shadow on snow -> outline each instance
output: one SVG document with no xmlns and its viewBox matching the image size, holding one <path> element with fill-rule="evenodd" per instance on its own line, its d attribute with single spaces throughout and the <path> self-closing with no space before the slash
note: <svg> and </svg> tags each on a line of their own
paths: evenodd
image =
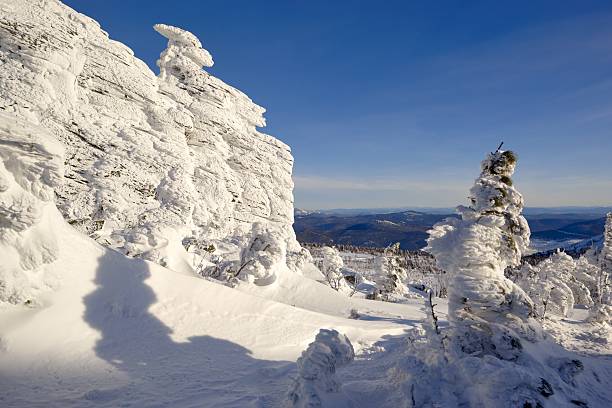
<svg viewBox="0 0 612 408">
<path fill-rule="evenodd" d="M 277 405 L 290 387 L 290 373 L 295 370 L 295 364 L 290 362 L 258 360 L 250 356 L 250 351 L 232 342 L 207 336 L 190 337 L 186 343 L 176 343 L 170 336 L 172 330 L 148 311 L 157 300 L 155 293 L 144 281 L 150 276 L 149 265 L 145 261 L 138 259 L 127 260 L 124 256 L 108 249 L 99 261 L 95 282 L 98 288 L 83 299 L 86 307 L 84 318 L 90 326 L 100 332 L 102 337 L 97 343 L 95 349 L 97 356 L 111 364 L 129 377 L 128 382 L 119 388 L 90 391 L 85 395 L 85 399 L 128 406 L 133 405 L 152 407 L 157 406 L 251 406 L 259 407 Z"/>
</svg>

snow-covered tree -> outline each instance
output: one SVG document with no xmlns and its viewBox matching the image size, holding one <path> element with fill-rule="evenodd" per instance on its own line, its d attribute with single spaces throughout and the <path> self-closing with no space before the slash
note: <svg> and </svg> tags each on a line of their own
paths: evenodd
<svg viewBox="0 0 612 408">
<path fill-rule="evenodd" d="M 407 291 L 404 281 L 407 279 L 407 270 L 401 265 L 399 242 L 386 248 L 383 254 L 377 258 L 379 274 L 376 276 L 375 280 L 378 291 L 383 300 L 389 300 L 395 295 L 404 295 Z"/>
<path fill-rule="evenodd" d="M 589 320 L 593 322 L 604 323 L 612 325 L 612 212 L 607 214 L 604 232 L 604 237 L 603 246 L 599 255 L 599 270 L 596 276 L 596 282 L 597 292 L 595 298 L 595 306 L 590 313 Z"/>
<path fill-rule="evenodd" d="M 444 344 L 449 346 L 445 353 L 447 360 L 442 369 L 425 358 L 418 358 L 417 364 L 426 367 L 420 377 L 428 381 L 433 378 L 431 372 L 455 386 L 455 395 L 459 399 L 451 406 L 499 407 L 525 407 L 570 406 L 570 399 L 575 405 L 586 406 L 578 397 L 571 381 L 565 383 L 560 372 L 543 365 L 539 355 L 535 355 L 532 347 L 524 347 L 525 342 L 546 341 L 535 318 L 533 302 L 520 287 L 504 276 L 506 267 L 517 267 L 529 242 L 529 228 L 522 214 L 523 198 L 514 187 L 511 177 L 515 169 L 516 157 L 512 152 L 498 150 L 488 155 L 482 163 L 480 176 L 471 189 L 470 206 L 458 208 L 459 218 L 450 218 L 434 226 L 430 233 L 427 250 L 435 256 L 439 266 L 449 274 L 449 320 L 451 324 Z M 418 395 L 419 382 L 413 382 L 413 401 L 441 400 L 442 396 L 432 393 L 422 396 Z"/>
<path fill-rule="evenodd" d="M 520 270 L 523 277 L 519 282 L 521 286 L 531 298 L 533 300 L 536 314 L 541 317 L 551 314 L 566 316 L 573 309 L 574 303 L 574 297 L 572 291 L 563 279 L 559 275 L 563 274 L 563 269 L 558 269 L 554 261 L 549 258 L 537 266 L 526 265 Z"/>
<path fill-rule="evenodd" d="M 342 270 L 344 263 L 337 249 L 330 247 L 323 247 L 320 251 L 322 271 L 328 283 L 333 289 L 338 290 L 343 286 L 344 280 Z"/>
<path fill-rule="evenodd" d="M 612 225 L 612 211 L 606 215 L 606 221 L 604 231 L 604 238 L 602 250 L 599 255 L 600 265 L 600 272 L 597 277 L 597 283 L 598 289 L 597 300 L 598 304 L 612 304 Z"/>
<path fill-rule="evenodd" d="M 589 259 L 593 257 L 591 249 L 586 253 L 575 260 L 575 269 L 573 274 L 576 280 L 582 283 L 588 290 L 594 303 L 595 304 L 598 293 L 598 278 L 600 269 L 596 262 L 591 262 Z"/>
<path fill-rule="evenodd" d="M 197 269 L 197 273 L 203 276 L 224 282 L 232 286 L 241 281 L 249 282 L 258 285 L 266 285 L 275 281 L 279 270 L 286 266 L 287 243 L 282 232 L 268 227 L 260 223 L 255 223 L 249 233 L 243 237 L 238 246 L 240 250 L 239 254 L 230 252 L 226 254 L 214 254 L 215 248 L 211 245 L 204 245 L 199 252 L 212 252 L 207 256 L 201 256 L 201 264 Z"/>
<path fill-rule="evenodd" d="M 236 269 L 236 277 L 241 280 L 252 282 L 259 285 L 265 285 L 273 282 L 276 278 L 277 268 L 281 267 L 285 264 L 286 254 L 286 241 L 280 232 L 274 229 L 269 228 L 259 223 L 255 223 L 252 228 L 247 245 L 242 248 L 240 255 L 240 264 Z"/>
<path fill-rule="evenodd" d="M 512 176 L 516 163 L 516 155 L 510 151 L 497 151 L 488 155 L 481 165 L 481 174 L 470 191 L 470 205 L 457 207 L 460 218 L 450 218 L 434 226 L 430 233 L 427 250 L 434 255 L 439 266 L 449 274 L 449 319 L 452 324 L 455 343 L 462 351 L 478 354 L 493 354 L 504 359 L 515 359 L 520 349 L 520 343 L 508 328 L 525 335 L 531 331 L 527 322 L 533 315 L 533 303 L 520 287 L 504 276 L 504 270 L 509 266 L 517 266 L 520 262 L 523 251 L 528 247 L 530 232 L 527 222 L 521 214 L 523 206 L 523 198 L 513 185 Z"/>
<path fill-rule="evenodd" d="M 588 275 L 583 271 L 578 271 L 578 263 L 566 253 L 558 251 L 554 254 L 536 266 L 525 264 L 519 272 L 518 283 L 533 300 L 537 314 L 542 317 L 550 313 L 563 316 L 567 316 L 572 310 L 575 304 L 591 307 L 594 303 L 589 288 L 577 276 L 588 282 Z M 583 265 L 584 261 L 579 264 Z"/>
</svg>

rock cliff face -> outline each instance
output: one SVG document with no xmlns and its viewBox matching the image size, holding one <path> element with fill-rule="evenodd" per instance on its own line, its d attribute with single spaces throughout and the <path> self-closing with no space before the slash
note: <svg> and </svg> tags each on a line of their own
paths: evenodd
<svg viewBox="0 0 612 408">
<path fill-rule="evenodd" d="M 289 147 L 272 137 L 259 132 L 256 128 L 265 126 L 264 109 L 253 103 L 246 95 L 201 69 L 213 65 L 212 58 L 194 35 L 181 29 L 160 24 L 154 29 L 168 39 L 168 46 L 159 59 L 160 75 L 156 75 L 124 45 L 110 39 L 95 21 L 54 0 L 0 0 L 0 120 L 26 124 L 40 130 L 33 135 L 45 134 L 50 144 L 57 143 L 63 151 L 63 166 L 52 165 L 50 160 L 43 160 L 42 166 L 51 166 L 60 179 L 46 185 L 54 191 L 57 208 L 69 223 L 103 243 L 132 256 L 140 256 L 176 269 L 193 270 L 209 260 L 205 255 L 212 250 L 226 258 L 238 257 L 242 247 L 253 239 L 254 224 L 264 224 L 281 242 L 277 243 L 292 268 L 303 258 L 293 232 L 292 159 Z M 2 135 L 4 152 L 20 136 L 9 132 Z M 6 211 L 0 211 L 0 225 L 6 225 Z M 40 138 L 35 138 L 34 143 L 43 143 Z"/>
</svg>

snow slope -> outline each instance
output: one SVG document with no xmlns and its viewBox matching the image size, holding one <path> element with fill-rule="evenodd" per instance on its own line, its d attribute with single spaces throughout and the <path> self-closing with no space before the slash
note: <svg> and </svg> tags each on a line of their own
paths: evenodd
<svg viewBox="0 0 612 408">
<path fill-rule="evenodd" d="M 213 283 L 198 277 L 181 274 L 147 261 L 128 258 L 117 252 L 102 247 L 63 223 L 56 212 L 53 227 L 59 234 L 59 260 L 50 266 L 50 272 L 62 275 L 63 284 L 58 290 L 45 293 L 36 307 L 17 306 L 5 303 L 0 306 L 0 403 L 3 407 L 132 406 L 279 406 L 285 399 L 295 372 L 295 360 L 313 339 L 320 328 L 333 328 L 347 335 L 358 352 L 386 335 L 398 335 L 422 318 L 418 303 L 412 306 L 349 299 L 320 284 L 292 273 L 295 282 L 279 283 L 276 293 L 285 293 L 282 285 L 288 285 L 310 310 L 278 302 Z M 348 319 L 344 311 L 356 307 L 365 317 L 361 320 Z M 269 296 L 275 290 L 271 287 L 260 295 Z"/>
</svg>

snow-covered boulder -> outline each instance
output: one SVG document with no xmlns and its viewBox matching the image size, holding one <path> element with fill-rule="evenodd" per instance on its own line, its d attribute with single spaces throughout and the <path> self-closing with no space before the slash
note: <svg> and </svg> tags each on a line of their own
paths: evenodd
<svg viewBox="0 0 612 408">
<path fill-rule="evenodd" d="M 284 243 L 281 262 L 296 270 L 304 256 L 293 232 L 292 159 L 289 147 L 275 138 L 259 132 L 256 128 L 265 126 L 264 111 L 244 94 L 201 69 L 213 64 L 212 57 L 193 34 L 178 28 L 160 24 L 154 29 L 169 40 L 159 59 L 160 75 L 156 75 L 124 45 L 110 39 L 95 21 L 54 0 L 0 0 L 0 109 L 5 113 L 0 120 L 23 123 L 23 130 L 33 125 L 42 130 L 33 134 L 33 143 L 44 145 L 42 135 L 64 149 L 64 170 L 47 190 L 46 202 L 54 202 L 67 222 L 109 247 L 183 271 L 193 271 L 205 256 L 196 249 L 213 246 L 219 250 L 231 250 L 237 258 L 243 248 L 235 243 L 246 243 L 255 223 L 261 223 Z M 186 243 L 198 243 L 188 252 Z"/>
</svg>

